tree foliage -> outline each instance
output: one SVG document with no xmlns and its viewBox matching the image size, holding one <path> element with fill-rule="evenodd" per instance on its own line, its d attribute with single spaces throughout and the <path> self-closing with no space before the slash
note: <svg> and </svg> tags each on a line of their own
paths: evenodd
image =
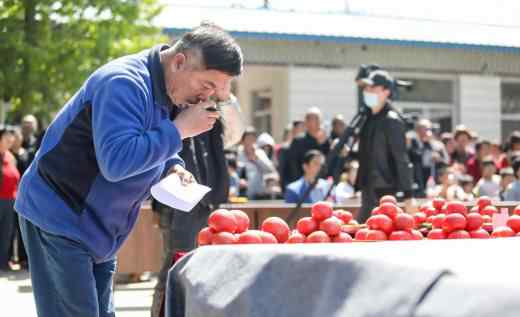
<svg viewBox="0 0 520 317">
<path fill-rule="evenodd" d="M 158 29 L 152 26 L 151 21 L 162 9 L 156 0 L 66 0 L 62 1 L 42 0 L 18 0 L 0 1 L 0 101 L 10 105 L 9 121 L 14 122 L 27 113 L 34 113 L 46 119 L 70 98 L 92 71 L 111 59 L 149 47 L 158 42 L 165 40 Z"/>
</svg>

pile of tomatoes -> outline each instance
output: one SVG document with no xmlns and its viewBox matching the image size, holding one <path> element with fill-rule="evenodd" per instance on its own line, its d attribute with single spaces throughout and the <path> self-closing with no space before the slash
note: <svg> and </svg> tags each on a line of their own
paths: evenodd
<svg viewBox="0 0 520 317">
<path fill-rule="evenodd" d="M 357 241 L 443 239 L 496 238 L 520 236 L 520 205 L 515 208 L 514 215 L 510 216 L 504 226 L 493 227 L 492 220 L 494 214 L 498 214 L 497 208 L 493 206 L 491 199 L 484 197 L 479 198 L 475 206 L 470 211 L 462 202 L 454 201 L 448 202 L 441 198 L 436 198 L 421 206 L 419 212 L 412 215 L 404 212 L 397 204 L 395 197 L 389 195 L 381 198 L 378 206 L 373 209 L 371 215 L 365 224 L 359 224 L 354 220 L 351 212 L 343 210 L 334 210 L 331 204 L 327 202 L 319 202 L 314 204 L 311 209 L 311 215 L 298 220 L 293 231 L 281 217 L 269 217 L 262 222 L 260 230 L 250 230 L 250 220 L 245 212 L 238 210 L 218 209 L 211 213 L 208 220 L 208 226 L 200 231 L 198 235 L 198 245 L 284 243 L 346 243 Z"/>
</svg>

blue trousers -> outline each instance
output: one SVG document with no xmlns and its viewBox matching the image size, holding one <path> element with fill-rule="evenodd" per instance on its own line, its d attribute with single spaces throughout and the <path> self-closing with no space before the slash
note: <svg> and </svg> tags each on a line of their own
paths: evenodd
<svg viewBox="0 0 520 317">
<path fill-rule="evenodd" d="M 113 278 L 116 268 L 116 259 L 101 263 L 95 263 L 93 258 L 81 244 L 75 241 L 43 231 L 20 215 L 19 220 L 22 237 L 28 257 L 32 285 L 37 311 L 39 317 L 98 317 L 115 316 L 115 311 L 113 303 Z"/>
</svg>

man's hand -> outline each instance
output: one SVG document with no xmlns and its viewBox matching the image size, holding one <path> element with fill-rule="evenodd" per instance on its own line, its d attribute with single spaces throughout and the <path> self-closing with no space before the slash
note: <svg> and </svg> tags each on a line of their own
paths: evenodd
<svg viewBox="0 0 520 317">
<path fill-rule="evenodd" d="M 416 201 L 414 198 L 409 198 L 404 201 L 404 208 L 406 213 L 411 214 L 412 214 L 418 211 L 418 209 Z"/>
<path fill-rule="evenodd" d="M 182 139 L 195 136 L 212 129 L 216 121 L 219 117 L 219 113 L 215 111 L 207 111 L 206 108 L 215 108 L 216 106 L 214 102 L 210 101 L 206 101 L 195 105 L 188 105 L 182 112 L 181 111 L 173 122 L 179 131 Z"/>
<path fill-rule="evenodd" d="M 175 173 L 179 176 L 181 183 L 181 184 L 185 186 L 196 182 L 194 176 L 188 171 L 183 167 L 180 165 L 175 165 L 168 171 L 168 175 L 174 173 Z"/>
</svg>

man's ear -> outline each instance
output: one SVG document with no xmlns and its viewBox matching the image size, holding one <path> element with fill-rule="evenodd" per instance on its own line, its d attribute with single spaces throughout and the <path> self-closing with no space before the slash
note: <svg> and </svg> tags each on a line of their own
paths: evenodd
<svg viewBox="0 0 520 317">
<path fill-rule="evenodd" d="M 186 55 L 182 53 L 176 53 L 173 59 L 173 66 L 175 70 L 180 70 L 184 68 L 186 64 Z"/>
</svg>

